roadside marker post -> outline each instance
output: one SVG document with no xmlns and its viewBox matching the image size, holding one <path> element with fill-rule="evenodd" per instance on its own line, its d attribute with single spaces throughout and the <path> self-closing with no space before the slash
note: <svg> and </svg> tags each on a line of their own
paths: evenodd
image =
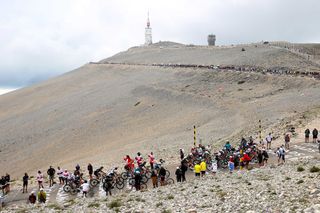
<svg viewBox="0 0 320 213">
<path fill-rule="evenodd" d="M 196 126 L 194 124 L 194 146 L 196 146 Z"/>
</svg>

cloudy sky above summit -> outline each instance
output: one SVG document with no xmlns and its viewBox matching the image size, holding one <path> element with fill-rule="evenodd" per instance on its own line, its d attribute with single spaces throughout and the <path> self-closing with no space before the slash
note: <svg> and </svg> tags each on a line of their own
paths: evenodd
<svg viewBox="0 0 320 213">
<path fill-rule="evenodd" d="M 319 26 L 320 14 L 320 0 L 203 0 L 199 1 L 189 0 L 135 0 L 54 0 L 0 0 L 0 88 L 14 88 L 27 86 L 74 69 L 90 61 L 96 61 L 110 56 L 118 52 L 144 43 L 144 28 L 146 24 L 147 13 L 149 10 L 154 42 L 167 40 L 190 44 L 206 44 L 206 34 L 213 33 L 217 35 L 217 44 L 220 45 L 255 42 L 263 40 L 286 40 L 292 42 L 320 42 L 320 30 Z"/>
</svg>

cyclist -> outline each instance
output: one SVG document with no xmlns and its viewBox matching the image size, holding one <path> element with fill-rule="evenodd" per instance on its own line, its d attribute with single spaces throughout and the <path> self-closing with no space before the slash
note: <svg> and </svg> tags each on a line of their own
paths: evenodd
<svg viewBox="0 0 320 213">
<path fill-rule="evenodd" d="M 126 171 L 132 171 L 134 168 L 134 160 L 129 157 L 131 156 L 127 155 L 126 155 L 124 159 L 126 162 L 126 163 L 125 167 Z"/>
<path fill-rule="evenodd" d="M 153 166 L 155 162 L 155 158 L 153 152 L 151 152 L 148 156 L 151 169 L 155 168 Z"/>
<path fill-rule="evenodd" d="M 101 167 L 97 169 L 94 171 L 94 175 L 95 175 L 97 179 L 100 179 L 101 175 L 105 173 L 102 171 L 104 167 L 102 165 Z"/>
<path fill-rule="evenodd" d="M 136 161 L 139 167 L 140 167 L 140 166 L 143 162 L 143 157 L 142 157 L 140 152 L 138 152 L 136 157 L 135 158 Z"/>
</svg>

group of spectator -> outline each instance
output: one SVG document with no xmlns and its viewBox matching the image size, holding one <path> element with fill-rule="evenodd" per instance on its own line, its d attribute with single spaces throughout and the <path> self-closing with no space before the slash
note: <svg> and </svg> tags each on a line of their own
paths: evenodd
<svg viewBox="0 0 320 213">
<path fill-rule="evenodd" d="M 7 174 L 3 176 L 2 176 L 0 180 L 0 189 L 1 189 L 3 194 L 5 194 L 9 193 L 10 189 L 10 176 L 11 175 Z"/>
<path fill-rule="evenodd" d="M 314 143 L 317 143 L 318 135 L 318 131 L 315 127 L 312 132 L 312 140 L 313 138 L 312 142 Z M 309 142 L 310 133 L 311 133 L 309 129 L 307 128 L 305 131 L 305 143 L 309 143 L 310 141 Z"/>
</svg>

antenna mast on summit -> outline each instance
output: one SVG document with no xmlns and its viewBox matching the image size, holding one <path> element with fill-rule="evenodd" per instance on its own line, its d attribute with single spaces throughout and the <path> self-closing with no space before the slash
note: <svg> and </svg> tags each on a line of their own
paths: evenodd
<svg viewBox="0 0 320 213">
<path fill-rule="evenodd" d="M 147 46 L 151 44 L 152 44 L 152 28 L 150 26 L 149 11 L 148 12 L 147 21 L 147 25 L 145 29 L 145 45 Z"/>
</svg>

